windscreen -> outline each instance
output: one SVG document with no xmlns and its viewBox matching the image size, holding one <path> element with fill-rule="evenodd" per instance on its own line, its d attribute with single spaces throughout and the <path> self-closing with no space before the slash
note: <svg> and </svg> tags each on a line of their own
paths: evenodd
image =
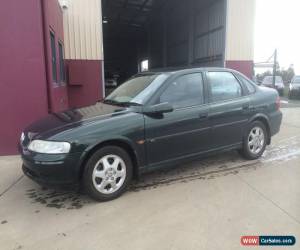
<svg viewBox="0 0 300 250">
<path fill-rule="evenodd" d="M 168 74 L 149 74 L 145 75 L 138 75 L 130 79 L 124 83 L 109 95 L 105 100 L 121 103 L 127 102 L 132 102 L 140 104 L 143 104 L 143 101 L 151 95 L 164 81 L 167 78 Z"/>
</svg>

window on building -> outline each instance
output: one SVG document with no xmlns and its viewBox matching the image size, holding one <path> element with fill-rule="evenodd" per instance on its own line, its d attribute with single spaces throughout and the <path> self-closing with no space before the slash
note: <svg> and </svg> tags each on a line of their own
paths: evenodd
<svg viewBox="0 0 300 250">
<path fill-rule="evenodd" d="M 52 78 L 54 82 L 57 82 L 57 67 L 56 52 L 55 37 L 54 33 L 50 31 L 50 35 L 51 49 L 51 55 L 52 71 Z"/>
<path fill-rule="evenodd" d="M 59 52 L 59 61 L 60 77 L 60 82 L 63 82 L 64 83 L 66 79 L 64 78 L 66 78 L 65 74 L 64 57 L 64 48 L 61 42 L 58 42 Z"/>
<path fill-rule="evenodd" d="M 233 74 L 228 72 L 208 72 L 207 76 L 210 84 L 211 94 L 211 101 L 214 102 L 228 100 L 240 97 L 242 96 L 242 89 L 240 84 Z"/>
<path fill-rule="evenodd" d="M 203 96 L 203 81 L 201 73 L 192 73 L 194 74 L 189 74 L 178 77 L 177 79 L 170 84 L 160 97 L 160 103 L 168 102 L 175 108 L 181 108 L 198 105 L 203 104 L 204 101 Z"/>
</svg>

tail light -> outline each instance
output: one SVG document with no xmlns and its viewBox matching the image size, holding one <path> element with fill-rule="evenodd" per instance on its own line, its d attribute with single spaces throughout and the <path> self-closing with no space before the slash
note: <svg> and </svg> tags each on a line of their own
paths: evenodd
<svg viewBox="0 0 300 250">
<path fill-rule="evenodd" d="M 279 96 L 277 96 L 276 101 L 276 110 L 279 110 L 281 105 L 281 101 Z"/>
</svg>

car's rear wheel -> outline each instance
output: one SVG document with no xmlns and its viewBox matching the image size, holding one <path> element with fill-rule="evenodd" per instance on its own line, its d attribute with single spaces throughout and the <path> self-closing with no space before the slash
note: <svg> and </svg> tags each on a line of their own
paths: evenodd
<svg viewBox="0 0 300 250">
<path fill-rule="evenodd" d="M 262 122 L 258 121 L 252 122 L 244 137 L 243 146 L 242 150 L 240 151 L 245 158 L 251 160 L 253 160 L 259 158 L 264 153 L 267 143 L 267 131 L 265 126 Z"/>
<path fill-rule="evenodd" d="M 94 199 L 101 201 L 106 201 L 114 199 L 120 196 L 126 189 L 131 180 L 132 176 L 132 163 L 130 158 L 126 151 L 119 147 L 113 146 L 107 146 L 100 149 L 93 154 L 89 159 L 86 164 L 84 172 L 83 180 L 85 189 L 90 196 Z"/>
</svg>

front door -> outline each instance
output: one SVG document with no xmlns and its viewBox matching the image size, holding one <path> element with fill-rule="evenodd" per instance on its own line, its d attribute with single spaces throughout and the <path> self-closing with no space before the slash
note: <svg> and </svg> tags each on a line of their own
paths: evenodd
<svg viewBox="0 0 300 250">
<path fill-rule="evenodd" d="M 212 138 L 213 148 L 220 148 L 237 144 L 242 142 L 245 125 L 247 124 L 250 110 L 250 100 L 248 96 L 244 95 L 245 91 L 240 83 L 232 73 L 219 71 L 220 72 L 207 72 L 207 76 L 210 95 L 210 107 L 209 118 L 212 128 Z"/>
<path fill-rule="evenodd" d="M 208 118 L 209 107 L 205 104 L 204 95 L 203 79 L 201 73 L 184 74 L 169 82 L 157 101 L 157 103 L 163 103 L 167 102 L 173 106 L 174 110 L 173 112 L 163 114 L 159 116 L 145 116 L 145 122 L 148 164 L 155 164 L 182 157 L 192 154 L 207 150 L 210 145 L 210 128 Z"/>
</svg>

